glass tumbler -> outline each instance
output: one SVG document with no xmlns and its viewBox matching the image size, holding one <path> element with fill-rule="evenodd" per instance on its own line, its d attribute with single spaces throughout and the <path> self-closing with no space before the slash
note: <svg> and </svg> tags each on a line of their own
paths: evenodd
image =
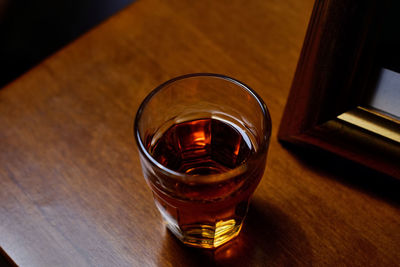
<svg viewBox="0 0 400 267">
<path fill-rule="evenodd" d="M 249 206 L 249 201 L 264 172 L 271 131 L 271 122 L 268 110 L 262 99 L 249 87 L 232 78 L 216 74 L 201 73 L 181 76 L 165 82 L 150 93 L 144 100 L 139 108 L 135 118 L 134 133 L 138 148 L 144 177 L 153 193 L 155 203 L 170 231 L 185 244 L 196 247 L 207 248 L 215 248 L 227 242 L 239 234 Z"/>
</svg>

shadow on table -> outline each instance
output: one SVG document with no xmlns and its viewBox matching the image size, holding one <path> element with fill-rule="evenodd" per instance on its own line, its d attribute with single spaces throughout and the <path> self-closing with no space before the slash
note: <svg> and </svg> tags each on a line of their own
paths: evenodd
<svg viewBox="0 0 400 267">
<path fill-rule="evenodd" d="M 238 237 L 227 244 L 213 251 L 203 250 L 185 246 L 168 231 L 164 239 L 161 254 L 158 265 L 161 266 L 274 266 L 299 265 L 298 259 L 307 259 L 303 264 L 310 264 L 312 261 L 312 255 L 307 238 L 304 232 L 296 222 L 292 220 L 278 208 L 260 200 L 254 199 L 251 205 L 242 231 Z"/>
<path fill-rule="evenodd" d="M 338 156 L 329 152 L 317 148 L 296 146 L 288 143 L 282 143 L 283 147 L 289 151 L 297 160 L 322 176 L 337 180 L 338 181 L 357 190 L 364 192 L 376 198 L 382 199 L 394 205 L 400 205 L 400 180 L 376 171 L 357 163 Z"/>
</svg>

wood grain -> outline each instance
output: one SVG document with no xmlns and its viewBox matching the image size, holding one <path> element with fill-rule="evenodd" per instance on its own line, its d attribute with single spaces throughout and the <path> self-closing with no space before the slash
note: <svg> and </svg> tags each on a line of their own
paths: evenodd
<svg viewBox="0 0 400 267">
<path fill-rule="evenodd" d="M 400 262 L 400 225 L 399 200 L 387 188 L 398 189 L 398 184 L 390 182 L 377 174 L 325 154 L 316 156 L 305 151 L 288 150 L 277 142 L 277 131 L 314 2 L 289 0 L 280 1 L 195 1 L 191 3 L 182 1 L 139 0 L 95 29 L 69 45 L 11 84 L 0 90 L 0 246 L 19 266 L 193 266 L 216 265 L 250 266 L 317 265 L 394 266 Z M 268 105 L 274 125 L 266 172 L 255 194 L 247 221 L 242 233 L 234 242 L 213 252 L 206 252 L 184 247 L 166 231 L 153 204 L 151 193 L 143 179 L 132 131 L 133 117 L 142 99 L 160 83 L 175 76 L 193 72 L 212 72 L 225 74 L 243 81 L 256 90 Z M 378 185 L 363 183 L 375 180 L 381 178 Z"/>
</svg>

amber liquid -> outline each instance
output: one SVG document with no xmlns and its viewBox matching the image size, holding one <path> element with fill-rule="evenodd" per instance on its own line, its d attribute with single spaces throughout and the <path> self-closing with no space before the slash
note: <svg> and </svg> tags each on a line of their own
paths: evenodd
<svg viewBox="0 0 400 267">
<path fill-rule="evenodd" d="M 224 243 L 238 234 L 248 207 L 248 202 L 263 173 L 265 164 L 265 157 L 256 158 L 250 161 L 250 156 L 255 153 L 256 149 L 245 132 L 225 122 L 214 119 L 201 119 L 175 124 L 164 132 L 158 140 L 150 142 L 154 136 L 148 138 L 148 151 L 157 161 L 169 169 L 196 177 L 195 181 L 175 180 L 163 175 L 157 177 L 153 174 L 148 174 L 149 183 L 153 190 L 157 206 L 166 221 L 169 228 L 184 242 L 190 245 L 202 247 L 214 248 Z M 200 180 L 207 175 L 224 173 L 233 170 L 233 172 L 243 165 L 247 167 L 225 181 L 207 182 Z"/>
</svg>

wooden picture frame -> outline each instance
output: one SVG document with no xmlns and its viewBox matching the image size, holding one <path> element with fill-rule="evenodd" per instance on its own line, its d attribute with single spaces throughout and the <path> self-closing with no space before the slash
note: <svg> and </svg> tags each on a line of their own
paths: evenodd
<svg viewBox="0 0 400 267">
<path fill-rule="evenodd" d="M 379 40 L 383 18 L 390 5 L 390 1 L 369 0 L 363 1 L 333 0 L 316 0 L 292 85 L 279 130 L 278 137 L 281 141 L 315 146 L 332 152 L 397 178 L 400 178 L 400 120 L 388 116 L 383 112 L 373 109 L 364 103 L 370 89 L 376 84 L 376 74 L 380 63 L 377 55 L 380 48 Z"/>
</svg>

